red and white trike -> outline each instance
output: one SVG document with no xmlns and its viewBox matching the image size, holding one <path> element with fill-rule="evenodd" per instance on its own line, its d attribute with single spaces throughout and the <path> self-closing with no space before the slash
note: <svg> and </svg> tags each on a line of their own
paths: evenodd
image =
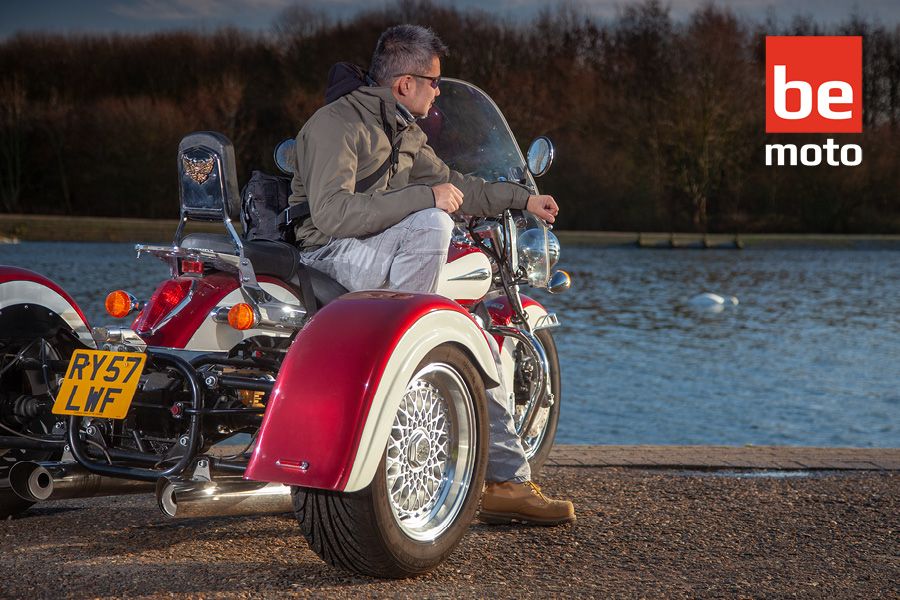
<svg viewBox="0 0 900 600">
<path fill-rule="evenodd" d="M 171 246 L 137 245 L 137 253 L 165 260 L 172 272 L 146 302 L 118 290 L 107 297 L 108 312 L 120 318 L 137 313 L 130 327 L 91 327 L 73 299 L 49 279 L 20 267 L 0 267 L 0 516 L 16 514 L 38 501 L 154 490 L 162 510 L 170 516 L 254 514 L 294 511 L 312 548 L 330 564 L 375 576 L 402 577 L 429 571 L 451 552 L 475 516 L 482 489 L 487 458 L 488 427 L 485 390 L 504 380 L 516 425 L 534 470 L 540 469 L 552 446 L 560 410 L 560 366 L 551 332 L 558 318 L 519 290 L 523 284 L 558 292 L 570 285 L 565 272 L 550 273 L 560 253 L 557 240 L 542 221 L 520 210 L 460 223 L 436 295 L 374 290 L 350 293 L 323 274 L 301 266 L 296 248 L 281 241 L 244 240 L 232 224 L 239 206 L 233 147 L 223 135 L 206 132 L 185 136 L 178 150 L 182 219 Z M 506 179 L 536 188 L 533 177 L 547 171 L 553 154 L 547 138 L 538 138 L 524 159 L 501 113 L 486 94 L 466 82 L 444 78 L 436 113 L 423 123 L 432 145 L 452 168 L 491 180 Z M 185 233 L 197 220 L 222 222 L 222 234 Z M 502 351 L 498 369 L 487 338 L 493 335 Z"/>
</svg>

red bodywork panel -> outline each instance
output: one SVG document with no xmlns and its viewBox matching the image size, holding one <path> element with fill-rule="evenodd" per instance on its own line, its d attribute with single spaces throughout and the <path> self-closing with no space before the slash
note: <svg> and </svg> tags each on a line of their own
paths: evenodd
<svg viewBox="0 0 900 600">
<path fill-rule="evenodd" d="M 482 252 L 479 249 L 471 245 L 458 243 L 459 242 L 451 242 L 448 251 L 448 255 L 447 262 L 449 263 L 454 261 L 469 254 Z"/>
<path fill-rule="evenodd" d="M 512 306 L 506 296 L 501 296 L 485 302 L 485 303 L 494 325 L 508 326 L 512 324 L 512 320 L 514 313 Z M 544 308 L 539 302 L 523 294 L 520 294 L 523 309 L 532 306 L 536 306 Z M 494 337 L 501 349 L 504 341 L 504 336 L 495 335 Z"/>
<path fill-rule="evenodd" d="M 86 326 L 90 327 L 87 318 L 75 302 L 64 290 L 51 280 L 35 272 L 22 268 L 6 266 L 0 266 L 0 283 L 5 283 L 11 281 L 27 281 L 40 284 L 50 289 L 58 294 L 69 303 L 79 316 Z"/>
<path fill-rule="evenodd" d="M 175 348 L 182 348 L 186 345 L 205 319 L 208 319 L 211 312 L 224 297 L 238 287 L 236 274 L 217 272 L 202 278 L 187 277 L 183 276 L 176 279 L 190 281 L 194 285 L 192 299 L 183 309 L 153 335 L 142 336 L 145 342 L 151 346 Z M 136 331 L 140 328 L 142 319 L 150 307 L 149 303 L 138 316 L 132 326 Z"/>
<path fill-rule="evenodd" d="M 345 487 L 356 457 L 360 438 L 384 369 L 395 347 L 407 330 L 421 317 L 435 310 L 456 311 L 469 316 L 458 304 L 442 296 L 385 291 L 367 291 L 348 294 L 333 301 L 320 310 L 298 334 L 283 363 L 270 398 L 253 455 L 245 474 L 245 478 L 324 489 L 341 490 Z"/>
<path fill-rule="evenodd" d="M 153 335 L 141 336 L 149 346 L 175 348 L 184 348 L 217 305 L 229 294 L 238 288 L 237 274 L 232 273 L 216 272 L 200 278 L 182 276 L 176 279 L 193 282 L 194 286 L 192 299 L 183 309 Z M 258 281 L 262 283 L 270 283 L 286 287 L 284 282 L 268 276 L 259 276 Z M 148 303 L 135 320 L 131 327 L 137 331 L 141 324 L 141 319 L 150 307 Z M 154 297 L 161 287 L 172 279 L 160 284 Z"/>
</svg>

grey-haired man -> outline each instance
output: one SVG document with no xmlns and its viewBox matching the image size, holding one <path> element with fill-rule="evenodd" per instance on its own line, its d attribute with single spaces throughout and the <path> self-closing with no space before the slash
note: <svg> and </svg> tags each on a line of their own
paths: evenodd
<svg viewBox="0 0 900 600">
<path fill-rule="evenodd" d="M 493 216 L 509 208 L 526 209 L 552 223 L 559 208 L 550 195 L 532 195 L 525 187 L 505 182 L 491 183 L 450 170 L 435 154 L 414 119 L 424 117 L 440 92 L 440 58 L 448 52 L 445 44 L 428 28 L 400 24 L 381 33 L 368 74 L 374 85 L 360 87 L 323 107 L 308 120 L 297 136 L 297 167 L 292 183 L 291 204 L 308 200 L 311 217 L 296 230 L 305 263 L 328 274 L 350 290 L 381 288 L 434 293 L 446 258 L 453 224 L 450 214 L 464 206 L 467 214 Z M 505 403 L 503 386 L 488 391 L 491 426 L 487 483 L 482 500 L 482 518 L 491 522 L 518 521 L 551 525 L 575 520 L 572 502 L 547 499 L 531 481 L 531 472 Z"/>
</svg>

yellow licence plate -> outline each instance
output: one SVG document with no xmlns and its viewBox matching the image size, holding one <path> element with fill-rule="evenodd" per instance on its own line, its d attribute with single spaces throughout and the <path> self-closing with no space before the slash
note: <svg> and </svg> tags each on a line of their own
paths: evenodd
<svg viewBox="0 0 900 600">
<path fill-rule="evenodd" d="M 134 395 L 146 360 L 146 355 L 142 353 L 83 350 L 76 350 L 73 354 L 66 374 L 63 380 L 53 406 L 52 413 L 62 415 L 70 415 L 120 419 L 125 418 Z"/>
</svg>

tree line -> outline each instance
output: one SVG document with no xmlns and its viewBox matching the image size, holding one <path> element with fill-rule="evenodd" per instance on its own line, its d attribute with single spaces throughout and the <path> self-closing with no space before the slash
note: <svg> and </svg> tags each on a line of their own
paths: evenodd
<svg viewBox="0 0 900 600">
<path fill-rule="evenodd" d="M 557 162 L 540 185 L 562 203 L 561 229 L 753 232 L 900 233 L 900 142 L 900 30 L 850 15 L 843 23 L 827 26 L 799 17 L 788 24 L 745 22 L 726 9 L 707 4 L 680 22 L 657 0 L 630 5 L 611 20 L 599 20 L 568 6 L 546 11 L 527 22 L 506 22 L 475 10 L 463 11 L 418 0 L 401 0 L 393 5 L 336 22 L 299 4 L 284 11 L 266 34 L 227 28 L 213 33 L 181 32 L 140 35 L 56 35 L 22 32 L 0 43 L 0 208 L 6 212 L 137 217 L 176 217 L 178 210 L 175 155 L 179 139 L 188 132 L 207 129 L 224 132 L 235 144 L 240 182 L 254 169 L 273 171 L 272 149 L 279 140 L 295 134 L 306 119 L 322 104 L 327 70 L 335 62 L 346 60 L 366 66 L 379 33 L 392 24 L 407 22 L 431 26 L 451 48 L 442 73 L 473 82 L 495 98 L 523 147 L 536 135 L 548 135 L 557 146 Z M 864 133 L 856 135 L 765 135 L 765 35 L 864 35 Z M 828 137 L 863 147 L 863 164 L 855 167 L 766 167 L 764 147 L 768 143 L 823 144 Z"/>
</svg>

